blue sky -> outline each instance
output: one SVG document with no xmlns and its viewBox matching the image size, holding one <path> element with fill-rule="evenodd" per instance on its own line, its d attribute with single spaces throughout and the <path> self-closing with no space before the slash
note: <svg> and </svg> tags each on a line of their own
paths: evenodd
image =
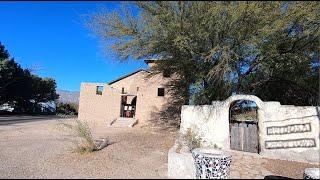
<svg viewBox="0 0 320 180">
<path fill-rule="evenodd" d="M 30 68 L 34 70 L 33 73 L 43 77 L 50 77 L 56 80 L 58 89 L 76 91 L 80 91 L 80 82 L 107 82 L 140 68 L 147 68 L 143 61 L 130 60 L 123 63 L 119 62 L 111 49 L 105 48 L 98 37 L 83 25 L 82 15 L 95 12 L 102 7 L 112 10 L 120 7 L 120 2 L 0 2 L 0 15 L 1 19 L 0 36 L 0 40 L 9 52 L 12 57 L 24 68 Z"/>
</svg>

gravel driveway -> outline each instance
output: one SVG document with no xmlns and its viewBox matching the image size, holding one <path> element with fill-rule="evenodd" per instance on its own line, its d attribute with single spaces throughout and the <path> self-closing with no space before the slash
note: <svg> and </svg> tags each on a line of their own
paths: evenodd
<svg viewBox="0 0 320 180">
<path fill-rule="evenodd" d="M 94 128 L 94 136 L 97 138 L 109 137 L 113 144 L 102 150 L 90 154 L 80 155 L 71 152 L 72 142 L 69 140 L 72 139 L 68 132 L 62 130 L 58 120 L 52 120 L 48 121 L 39 121 L 23 123 L 0 125 L 0 178 L 166 178 L 167 170 L 167 152 L 172 146 L 176 137 L 176 133 L 171 133 L 164 131 L 138 127 L 132 128 Z M 63 119 L 63 121 L 72 121 L 72 119 Z"/>
</svg>

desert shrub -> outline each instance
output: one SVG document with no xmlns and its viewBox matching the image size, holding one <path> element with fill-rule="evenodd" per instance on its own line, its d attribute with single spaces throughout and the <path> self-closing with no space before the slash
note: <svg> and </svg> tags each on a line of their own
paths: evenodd
<svg viewBox="0 0 320 180">
<path fill-rule="evenodd" d="M 109 140 L 105 138 L 105 139 L 95 141 L 92 134 L 91 130 L 87 122 L 79 120 L 75 120 L 75 124 L 73 125 L 64 123 L 60 123 L 65 127 L 66 127 L 71 130 L 74 135 L 79 139 L 75 141 L 73 141 L 75 145 L 75 146 L 73 150 L 74 152 L 82 154 L 85 153 L 89 153 L 100 150 L 107 146 L 111 144 Z M 80 138 L 80 142 L 79 140 Z"/>
<path fill-rule="evenodd" d="M 56 114 L 61 115 L 78 115 L 78 104 L 74 103 L 65 103 L 59 102 L 58 104 L 57 102 L 56 113 Z"/>
<path fill-rule="evenodd" d="M 237 114 L 233 115 L 233 119 L 236 120 L 240 121 L 253 120 L 257 120 L 257 115 L 253 112 L 244 112 L 246 113 Z"/>
<path fill-rule="evenodd" d="M 191 150 L 196 148 L 200 148 L 201 146 L 202 138 L 197 135 L 196 133 L 191 130 L 191 128 L 188 128 L 186 135 L 184 137 L 186 141 L 187 145 L 190 149 Z"/>
</svg>

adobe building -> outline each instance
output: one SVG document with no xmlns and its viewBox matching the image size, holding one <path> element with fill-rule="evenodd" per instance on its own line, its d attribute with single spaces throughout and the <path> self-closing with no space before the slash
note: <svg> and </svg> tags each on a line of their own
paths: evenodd
<svg viewBox="0 0 320 180">
<path fill-rule="evenodd" d="M 105 125 L 114 126 L 129 126 L 131 127 L 137 124 L 147 124 L 148 122 L 154 115 L 162 110 L 170 97 L 165 86 L 170 79 L 170 74 L 166 73 L 160 73 L 153 75 L 149 75 L 151 74 L 150 70 L 141 69 L 126 75 L 107 83 L 81 83 L 80 97 L 79 102 L 79 110 L 78 119 L 84 120 L 105 126 Z M 149 67 L 151 67 L 155 64 L 155 60 L 145 60 Z"/>
</svg>

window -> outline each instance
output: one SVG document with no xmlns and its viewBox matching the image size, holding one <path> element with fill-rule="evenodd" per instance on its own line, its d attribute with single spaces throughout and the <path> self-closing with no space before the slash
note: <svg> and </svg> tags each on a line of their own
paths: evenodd
<svg viewBox="0 0 320 180">
<path fill-rule="evenodd" d="M 96 94 L 101 95 L 102 95 L 103 90 L 103 86 L 97 86 L 96 89 Z"/>
<path fill-rule="evenodd" d="M 169 69 L 167 69 L 163 71 L 163 77 L 170 77 L 171 75 L 171 70 Z"/>
<path fill-rule="evenodd" d="M 122 88 L 122 94 L 124 94 L 125 93 L 124 88 L 123 86 Z"/>
<path fill-rule="evenodd" d="M 137 87 L 137 91 L 139 91 L 139 87 Z"/>
<path fill-rule="evenodd" d="M 164 88 L 158 88 L 158 96 L 164 96 Z"/>
</svg>

